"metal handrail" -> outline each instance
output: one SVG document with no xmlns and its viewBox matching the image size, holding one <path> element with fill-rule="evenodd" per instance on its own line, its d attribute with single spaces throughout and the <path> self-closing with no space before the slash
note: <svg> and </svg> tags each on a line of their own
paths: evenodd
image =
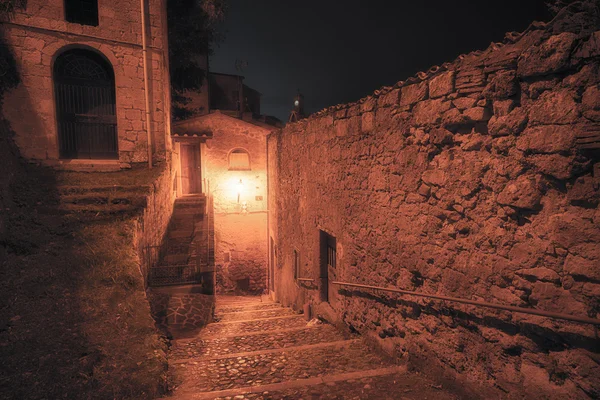
<svg viewBox="0 0 600 400">
<path fill-rule="evenodd" d="M 575 316 L 559 313 L 525 308 L 521 307 L 503 305 L 452 297 L 439 295 L 426 294 L 412 291 L 368 285 L 337 281 L 330 282 L 335 285 L 371 289 L 402 294 L 448 301 L 502 310 L 541 316 L 556 319 L 568 320 L 570 321 L 595 325 L 600 327 L 600 320 L 592 318 Z"/>
<path fill-rule="evenodd" d="M 296 278 L 297 281 L 312 282 L 314 282 L 314 279 L 308 278 Z"/>
</svg>

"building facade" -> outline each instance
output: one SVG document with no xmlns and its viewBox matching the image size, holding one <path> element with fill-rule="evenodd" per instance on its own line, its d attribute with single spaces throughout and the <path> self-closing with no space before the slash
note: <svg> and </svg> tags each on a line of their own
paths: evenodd
<svg viewBox="0 0 600 400">
<path fill-rule="evenodd" d="M 176 185 L 178 197 L 183 197 L 204 194 L 211 198 L 208 204 L 212 206 L 215 241 L 214 259 L 215 263 L 217 290 L 221 292 L 237 291 L 250 292 L 261 292 L 266 286 L 267 272 L 267 163 L 266 136 L 277 128 L 255 120 L 244 120 L 217 110 L 209 114 L 178 122 L 173 125 L 173 166 L 179 168 Z"/>
<path fill-rule="evenodd" d="M 29 0 L 24 10 L 18 10 L 10 21 L 2 24 L 4 39 L 13 51 L 23 83 L 6 95 L 3 110 L 15 134 L 15 140 L 23 156 L 28 160 L 67 169 L 113 170 L 128 167 L 133 163 L 148 161 L 149 140 L 153 159 L 165 159 L 170 149 L 170 97 L 168 63 L 166 8 L 166 0 L 149 0 L 142 11 L 140 2 L 105 0 Z M 144 39 L 148 50 L 143 52 Z"/>
</svg>

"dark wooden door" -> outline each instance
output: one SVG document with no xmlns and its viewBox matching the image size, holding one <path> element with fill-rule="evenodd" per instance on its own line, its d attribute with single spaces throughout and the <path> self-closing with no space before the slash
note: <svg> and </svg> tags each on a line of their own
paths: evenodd
<svg viewBox="0 0 600 400">
<path fill-rule="evenodd" d="M 200 149 L 198 144 L 181 144 L 180 148 L 181 158 L 181 170 L 182 190 L 182 194 L 186 195 L 193 194 L 198 194 L 202 193 L 201 178 Z"/>
</svg>

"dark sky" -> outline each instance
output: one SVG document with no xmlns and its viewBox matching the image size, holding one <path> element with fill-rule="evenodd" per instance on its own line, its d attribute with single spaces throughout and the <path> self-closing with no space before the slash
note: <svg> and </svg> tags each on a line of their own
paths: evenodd
<svg viewBox="0 0 600 400">
<path fill-rule="evenodd" d="M 245 83 L 262 93 L 262 113 L 275 116 L 286 122 L 297 88 L 304 94 L 307 112 L 315 112 L 327 106 L 358 100 L 384 85 L 392 85 L 430 67 L 455 59 L 459 54 L 485 48 L 493 41 L 501 41 L 506 31 L 523 31 L 533 19 L 547 21 L 551 18 L 542 0 L 344 0 L 229 0 L 229 12 L 222 28 L 226 38 L 215 50 L 210 66 L 214 72 L 236 73 L 235 59 L 243 59 L 249 63 L 242 73 L 246 77 Z"/>
</svg>

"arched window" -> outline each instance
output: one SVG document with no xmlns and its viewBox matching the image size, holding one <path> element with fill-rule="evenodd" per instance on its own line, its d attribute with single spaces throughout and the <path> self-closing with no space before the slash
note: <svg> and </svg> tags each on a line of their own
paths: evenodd
<svg viewBox="0 0 600 400">
<path fill-rule="evenodd" d="M 246 150 L 242 149 L 236 149 L 231 151 L 229 155 L 229 170 L 251 170 L 250 165 L 249 154 Z"/>
<path fill-rule="evenodd" d="M 118 152 L 116 116 L 116 100 L 114 75 L 111 65 L 101 55 L 89 50 L 81 49 L 72 49 L 64 52 L 58 56 L 55 62 L 53 71 L 58 127 L 59 148 L 61 158 L 74 159 L 118 159 Z"/>
<path fill-rule="evenodd" d="M 64 0 L 65 10 L 65 17 L 66 21 L 83 25 L 98 26 L 98 0 Z"/>
</svg>

